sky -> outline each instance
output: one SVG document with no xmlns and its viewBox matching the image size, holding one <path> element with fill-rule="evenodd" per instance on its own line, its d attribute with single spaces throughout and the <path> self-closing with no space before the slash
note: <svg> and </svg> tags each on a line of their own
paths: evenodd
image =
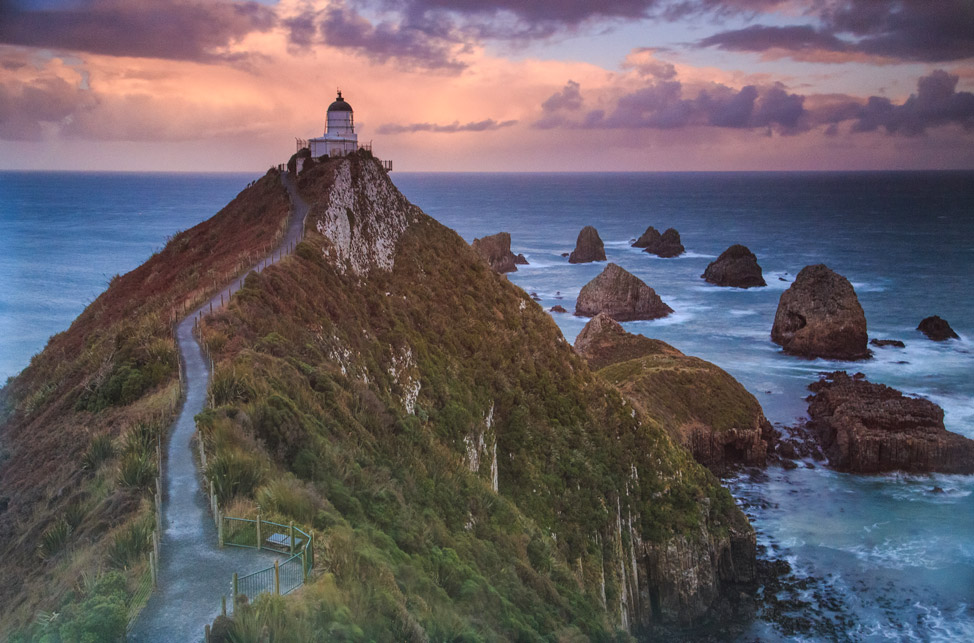
<svg viewBox="0 0 974 643">
<path fill-rule="evenodd" d="M 327 108 L 339 88 L 354 110 L 358 138 L 400 171 L 656 171 L 974 169 L 974 0 L 0 0 L 0 169 L 167 171 L 262 171 L 291 157 L 297 139 L 322 135 Z"/>
</svg>

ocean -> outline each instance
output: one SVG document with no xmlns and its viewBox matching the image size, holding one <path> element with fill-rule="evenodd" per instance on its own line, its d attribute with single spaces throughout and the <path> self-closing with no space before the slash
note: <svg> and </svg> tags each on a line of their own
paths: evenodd
<svg viewBox="0 0 974 643">
<path fill-rule="evenodd" d="M 684 352 L 714 362 L 733 374 L 758 398 L 772 423 L 791 426 L 804 416 L 807 387 L 822 371 L 849 370 L 942 405 L 948 429 L 974 438 L 974 302 L 968 280 L 974 272 L 974 172 L 829 173 L 527 174 L 429 174 L 396 172 L 391 177 L 411 201 L 468 240 L 502 231 L 511 232 L 513 252 L 525 254 L 530 263 L 509 276 L 512 282 L 539 297 L 546 310 L 558 303 L 571 311 L 580 288 L 603 270 L 604 263 L 570 265 L 565 258 L 582 226 L 595 225 L 605 243 L 608 258 L 649 283 L 676 312 L 663 320 L 625 323 L 628 330 L 667 341 Z M 811 463 L 791 471 L 771 467 L 764 476 L 742 475 L 726 481 L 756 527 L 765 557 L 788 561 L 792 571 L 789 583 L 775 591 L 783 612 L 773 619 L 764 613 L 744 635 L 744 640 L 974 641 L 974 476 L 842 475 Z M 104 288 L 111 275 L 132 269 L 164 244 L 167 237 L 214 214 L 256 175 L 0 173 L 0 270 L 6 277 L 0 293 L 0 377 L 13 375 Z M 769 338 L 777 300 L 803 266 L 822 262 L 852 281 L 867 317 L 870 338 L 901 339 L 907 348 L 874 349 L 873 359 L 852 363 L 787 357 Z M 746 290 L 711 287 L 700 278 L 707 264 L 733 243 L 745 244 L 756 254 L 769 286 Z M 629 246 L 649 226 L 677 229 L 688 252 L 679 258 L 659 259 Z M 921 319 L 935 314 L 947 319 L 962 339 L 935 344 L 914 330 Z M 573 341 L 586 319 L 552 313 L 567 340 Z"/>
</svg>

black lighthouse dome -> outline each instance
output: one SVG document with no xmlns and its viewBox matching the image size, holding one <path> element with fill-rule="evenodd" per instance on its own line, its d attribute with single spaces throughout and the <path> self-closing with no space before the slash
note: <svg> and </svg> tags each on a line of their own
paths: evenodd
<svg viewBox="0 0 974 643">
<path fill-rule="evenodd" d="M 351 112 L 353 111 L 349 103 L 344 100 L 342 96 L 340 89 L 337 93 L 337 97 L 335 101 L 329 105 L 327 111 L 330 112 L 342 111 Z"/>
</svg>

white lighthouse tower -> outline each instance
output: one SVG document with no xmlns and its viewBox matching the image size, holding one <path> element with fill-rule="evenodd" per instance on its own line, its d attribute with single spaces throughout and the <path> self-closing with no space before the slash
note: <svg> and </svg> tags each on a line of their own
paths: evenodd
<svg viewBox="0 0 974 643">
<path fill-rule="evenodd" d="M 356 151 L 358 147 L 357 135 L 354 130 L 354 120 L 352 107 L 343 98 L 339 89 L 336 100 L 327 108 L 326 129 L 322 137 L 309 139 L 308 144 L 313 158 L 324 156 L 332 157 L 343 156 Z"/>
</svg>

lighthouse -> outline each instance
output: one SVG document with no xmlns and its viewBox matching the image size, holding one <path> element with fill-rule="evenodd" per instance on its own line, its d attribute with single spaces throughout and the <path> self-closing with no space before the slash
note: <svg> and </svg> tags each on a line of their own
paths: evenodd
<svg viewBox="0 0 974 643">
<path fill-rule="evenodd" d="M 323 137 L 309 139 L 308 144 L 313 158 L 325 156 L 331 157 L 344 156 L 359 149 L 357 135 L 354 130 L 354 112 L 349 103 L 345 101 L 340 90 L 335 101 L 330 104 L 327 110 L 326 127 Z"/>
</svg>

